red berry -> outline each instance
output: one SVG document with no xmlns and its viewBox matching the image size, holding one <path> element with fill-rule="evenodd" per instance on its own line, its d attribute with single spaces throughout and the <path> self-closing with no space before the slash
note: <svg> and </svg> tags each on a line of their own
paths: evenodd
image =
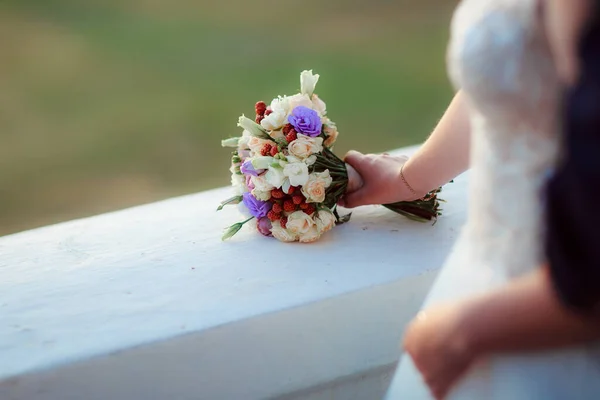
<svg viewBox="0 0 600 400">
<path fill-rule="evenodd" d="M 293 127 L 292 125 L 288 123 L 283 127 L 282 132 L 285 136 L 286 135 L 293 129 Z"/>
<path fill-rule="evenodd" d="M 305 199 L 303 195 L 299 194 L 292 196 L 293 203 L 296 205 L 299 205 L 304 202 Z"/>
<path fill-rule="evenodd" d="M 271 114 L 272 114 L 273 111 L 269 108 L 267 108 L 264 115 L 267 116 Z"/>
<path fill-rule="evenodd" d="M 285 200 L 284 203 L 283 207 L 286 212 L 292 212 L 296 211 L 296 205 L 290 200 Z"/>
<path fill-rule="evenodd" d="M 279 153 L 279 148 L 278 150 L 277 146 L 272 146 L 271 149 L 270 154 L 272 157 L 276 157 L 274 156 Z"/>
<path fill-rule="evenodd" d="M 278 203 L 274 203 L 272 207 L 272 211 L 274 211 L 276 213 L 281 213 L 283 211 L 283 207 Z"/>
<path fill-rule="evenodd" d="M 272 146 L 271 144 L 267 143 L 263 145 L 260 151 L 260 152 L 262 156 L 266 156 L 270 155 L 271 150 Z"/>
<path fill-rule="evenodd" d="M 277 213 L 272 210 L 267 213 L 267 218 L 271 221 L 276 221 L 280 219 L 281 218 L 281 214 Z"/>
<path fill-rule="evenodd" d="M 273 189 L 271 192 L 271 196 L 276 199 L 281 199 L 285 196 L 282 190 L 280 189 Z"/>
<path fill-rule="evenodd" d="M 316 207 L 312 204 L 307 204 L 307 208 L 303 210 L 306 214 L 311 215 L 316 211 Z"/>
<path fill-rule="evenodd" d="M 271 196 L 276 199 L 282 199 L 284 196 L 284 194 L 282 190 L 280 189 L 273 189 L 271 192 Z"/>
<path fill-rule="evenodd" d="M 262 123 L 261 122 L 264 118 L 264 116 L 262 115 L 258 115 L 257 113 L 255 120 L 256 123 L 258 124 Z"/>
<path fill-rule="evenodd" d="M 255 110 L 257 115 L 263 116 L 265 113 L 267 109 L 267 106 L 265 102 L 261 101 L 260 101 L 255 104 Z"/>
<path fill-rule="evenodd" d="M 286 141 L 289 143 L 297 139 L 297 135 L 296 131 L 292 128 L 285 136 L 286 137 Z"/>
<path fill-rule="evenodd" d="M 280 220 L 281 227 L 285 229 L 286 227 L 287 221 L 287 217 L 282 217 Z"/>
<path fill-rule="evenodd" d="M 291 187 L 289 188 L 287 194 L 289 195 L 293 194 L 296 190 L 297 188 L 293 186 L 289 186 Z"/>
</svg>

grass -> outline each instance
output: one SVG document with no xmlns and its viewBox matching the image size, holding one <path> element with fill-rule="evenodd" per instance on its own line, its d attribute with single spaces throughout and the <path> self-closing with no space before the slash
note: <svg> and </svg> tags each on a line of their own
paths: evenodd
<svg viewBox="0 0 600 400">
<path fill-rule="evenodd" d="M 322 76 L 317 91 L 328 104 L 329 116 L 337 122 L 341 132 L 336 152 L 342 154 L 351 147 L 371 153 L 423 141 L 439 117 L 452 94 L 445 74 L 444 55 L 452 4 L 439 0 L 420 1 L 352 0 L 258 1 L 140 0 L 5 0 L 0 7 L 0 111 L 0 235 L 38 226 L 228 184 L 228 151 L 219 147 L 220 138 L 237 135 L 236 121 L 240 113 L 252 114 L 254 102 L 297 91 L 299 71 L 312 68 Z"/>
</svg>

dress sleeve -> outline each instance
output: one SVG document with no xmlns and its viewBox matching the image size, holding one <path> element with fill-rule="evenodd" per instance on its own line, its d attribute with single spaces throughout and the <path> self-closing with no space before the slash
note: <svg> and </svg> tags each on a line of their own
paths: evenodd
<svg viewBox="0 0 600 400">
<path fill-rule="evenodd" d="M 561 300 L 567 306 L 583 312 L 600 311 L 600 18 L 598 18 L 600 8 L 596 7 L 593 19 L 580 44 L 580 52 L 582 63 L 582 74 L 579 83 L 566 94 L 563 113 L 564 158 L 547 186 L 547 226 L 546 249 L 552 281 Z"/>
</svg>

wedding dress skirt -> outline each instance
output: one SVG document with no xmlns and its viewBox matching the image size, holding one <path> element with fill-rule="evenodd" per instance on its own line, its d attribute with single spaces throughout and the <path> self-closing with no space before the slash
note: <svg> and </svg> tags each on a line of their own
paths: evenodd
<svg viewBox="0 0 600 400">
<path fill-rule="evenodd" d="M 472 133 L 471 150 L 471 167 L 467 224 L 433 286 L 424 306 L 487 291 L 540 266 L 544 260 L 543 245 L 544 185 L 559 156 L 558 115 L 559 87 L 539 16 L 539 0 L 462 0 L 453 18 L 448 56 L 449 73 L 456 87 L 462 89 L 470 105 Z M 450 395 L 451 400 L 509 400 L 600 399 L 600 355 L 591 346 L 563 351 L 557 351 L 525 356 L 497 356 L 475 366 Z M 410 357 L 403 356 L 386 399 L 431 399 L 430 395 Z"/>
</svg>

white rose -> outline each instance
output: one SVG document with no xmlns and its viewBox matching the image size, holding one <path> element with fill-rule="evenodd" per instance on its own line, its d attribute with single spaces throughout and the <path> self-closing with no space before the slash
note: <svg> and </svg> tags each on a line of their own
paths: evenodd
<svg viewBox="0 0 600 400">
<path fill-rule="evenodd" d="M 337 139 L 338 135 L 338 131 L 336 125 L 332 124 L 326 124 L 324 132 L 326 136 L 327 136 L 323 144 L 327 147 L 329 148 L 330 147 L 334 144 Z"/>
<path fill-rule="evenodd" d="M 272 185 L 276 188 L 281 188 L 285 180 L 287 179 L 283 172 L 283 168 L 277 168 L 270 166 L 267 171 L 265 175 L 265 177 L 268 183 Z"/>
<path fill-rule="evenodd" d="M 312 70 L 308 71 L 306 70 L 301 73 L 300 79 L 301 83 L 301 93 L 305 94 L 309 96 L 312 96 L 319 78 L 319 74 L 313 74 Z"/>
<path fill-rule="evenodd" d="M 301 106 L 307 107 L 312 109 L 313 104 L 309 96 L 305 94 L 296 94 L 296 95 L 289 97 L 289 113 L 291 113 L 296 107 Z"/>
<path fill-rule="evenodd" d="M 271 191 L 275 187 L 269 183 L 266 179 L 264 175 L 260 175 L 262 176 L 253 176 L 250 178 L 252 183 L 257 190 L 262 191 Z"/>
<path fill-rule="evenodd" d="M 265 191 L 257 190 L 256 188 L 252 190 L 251 194 L 256 198 L 259 200 L 263 201 L 267 201 L 270 200 L 271 196 L 271 192 L 269 191 Z"/>
<path fill-rule="evenodd" d="M 319 113 L 320 116 L 324 116 L 326 113 L 326 105 L 316 94 L 312 96 L 312 108 Z"/>
<path fill-rule="evenodd" d="M 294 186 L 300 186 L 304 185 L 307 181 L 309 177 L 308 167 L 305 163 L 301 162 L 294 162 L 286 164 L 283 170 L 284 175 L 288 178 L 291 185 Z"/>
<path fill-rule="evenodd" d="M 317 227 L 318 226 L 313 225 L 307 232 L 301 235 L 299 235 L 299 242 L 304 243 L 309 243 L 317 241 L 320 237 L 321 234 Z"/>
<path fill-rule="evenodd" d="M 297 235 L 284 228 L 283 229 L 279 223 L 274 223 L 271 229 L 271 232 L 275 238 L 281 241 L 286 242 L 291 242 L 296 241 L 297 237 Z"/>
<path fill-rule="evenodd" d="M 270 107 L 272 112 L 275 113 L 282 113 L 287 115 L 289 113 L 290 109 L 289 101 L 289 97 L 285 96 L 279 96 L 279 97 L 272 100 Z"/>
<path fill-rule="evenodd" d="M 317 156 L 315 155 L 311 155 L 311 156 L 305 159 L 304 161 L 306 165 L 310 166 L 314 164 L 317 160 Z"/>
<path fill-rule="evenodd" d="M 300 134 L 298 134 L 296 140 L 294 140 L 288 144 L 288 150 L 292 155 L 301 159 L 305 159 L 314 154 L 321 152 L 323 149 L 323 138 L 319 137 L 311 137 Z"/>
<path fill-rule="evenodd" d="M 287 221 L 286 228 L 292 233 L 296 235 L 302 235 L 307 233 L 315 224 L 311 216 L 308 215 L 302 211 L 297 211 L 290 214 Z"/>
<path fill-rule="evenodd" d="M 277 130 L 281 129 L 281 127 L 287 123 L 287 113 L 282 112 L 278 111 L 279 112 L 273 112 L 269 115 L 264 118 L 261 122 L 262 127 L 269 131 Z"/>
<path fill-rule="evenodd" d="M 321 234 L 330 230 L 335 226 L 336 220 L 335 216 L 331 211 L 322 209 L 317 212 L 314 217 L 314 220 L 318 230 Z"/>
<path fill-rule="evenodd" d="M 319 173 L 311 173 L 306 183 L 301 188 L 302 193 L 306 198 L 306 202 L 321 203 L 325 200 L 326 190 L 332 183 L 332 179 L 328 169 L 323 172 Z"/>
</svg>

